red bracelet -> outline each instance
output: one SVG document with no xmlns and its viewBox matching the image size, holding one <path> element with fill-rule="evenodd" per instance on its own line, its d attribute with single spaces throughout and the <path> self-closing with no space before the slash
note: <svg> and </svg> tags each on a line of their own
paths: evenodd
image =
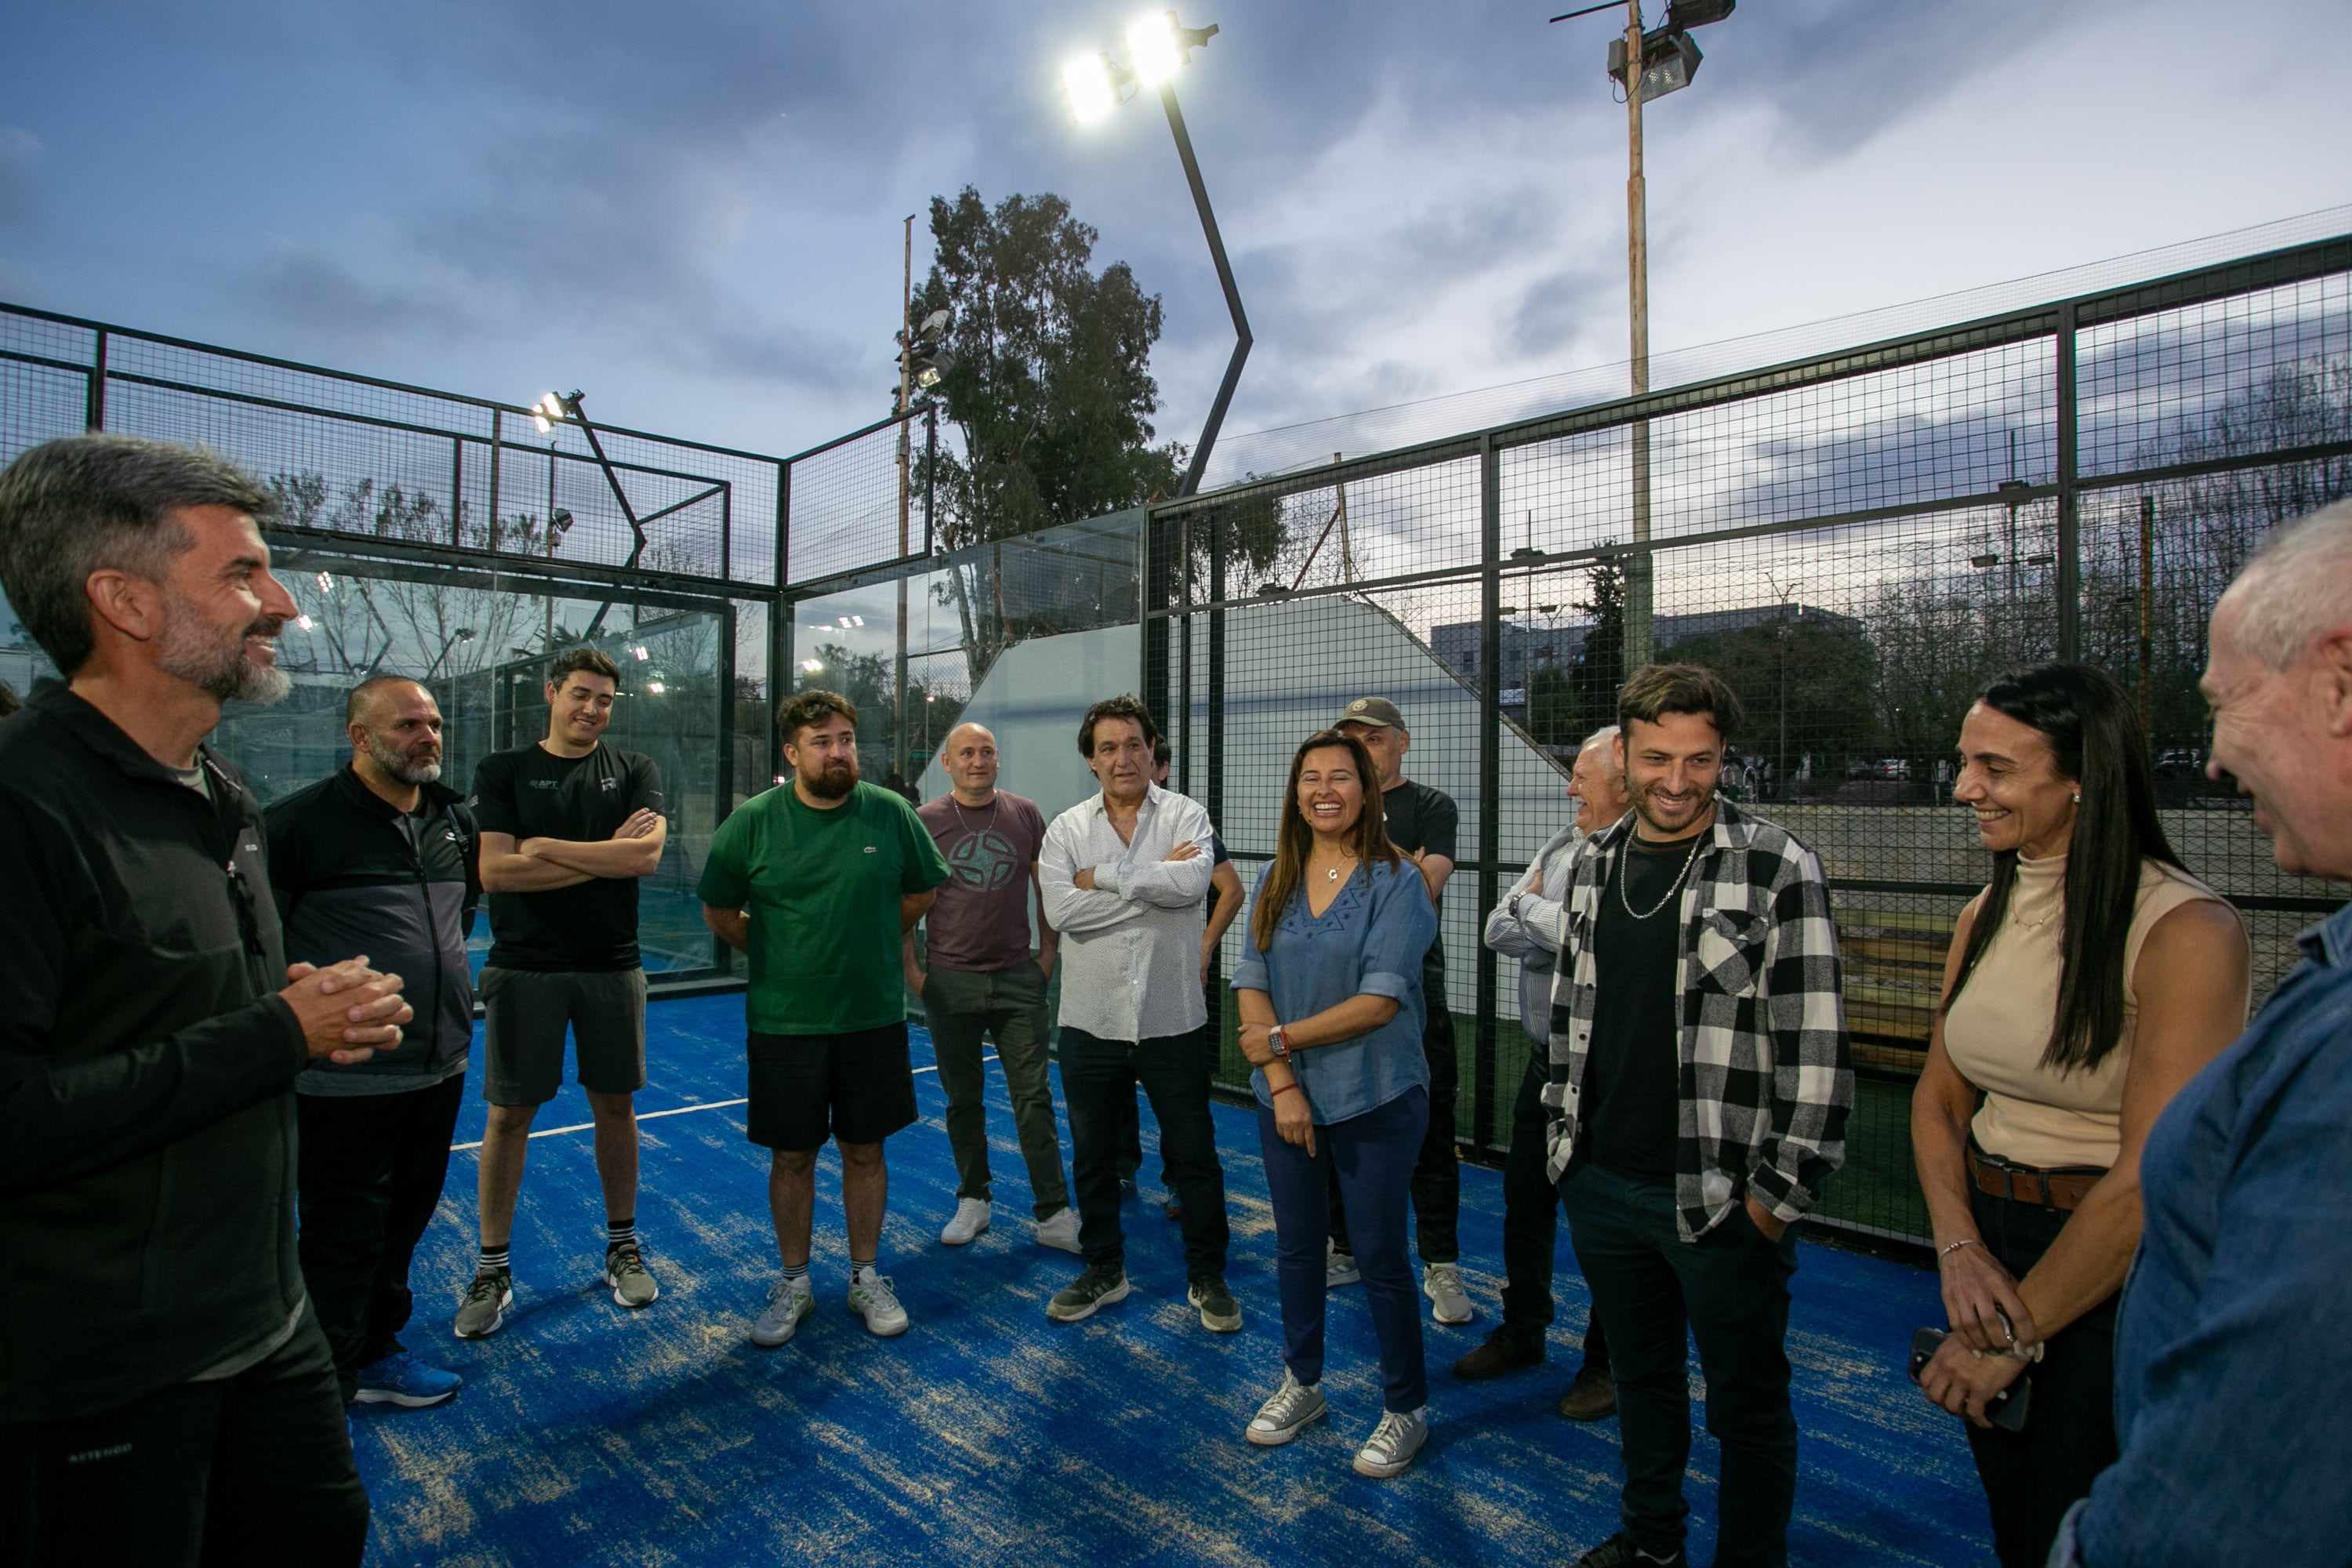
<svg viewBox="0 0 2352 1568">
<path fill-rule="evenodd" d="M 1272 1089 L 1270 1092 L 1270 1098 L 1278 1097 L 1280 1093 L 1298 1090 L 1299 1087 L 1295 1081 L 1290 1083 Z"/>
</svg>

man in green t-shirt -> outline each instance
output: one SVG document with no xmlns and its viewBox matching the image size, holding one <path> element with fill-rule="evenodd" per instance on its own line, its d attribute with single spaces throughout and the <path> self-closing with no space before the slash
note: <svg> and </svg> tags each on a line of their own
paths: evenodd
<svg viewBox="0 0 2352 1568">
<path fill-rule="evenodd" d="M 912 807 L 897 794 L 860 782 L 854 705 L 833 692 L 808 689 L 786 703 L 776 720 L 794 780 L 738 807 L 715 833 L 698 890 L 709 927 L 748 957 L 749 1140 L 772 1149 L 770 1198 L 783 1272 L 751 1332 L 756 1344 L 782 1345 L 814 1309 L 808 1272 L 816 1157 L 829 1135 L 838 1143 L 852 1275 L 847 1303 L 877 1336 L 903 1333 L 908 1318 L 877 1263 L 888 1184 L 883 1140 L 917 1120 L 899 959 L 902 935 L 925 915 L 950 869 Z"/>
</svg>

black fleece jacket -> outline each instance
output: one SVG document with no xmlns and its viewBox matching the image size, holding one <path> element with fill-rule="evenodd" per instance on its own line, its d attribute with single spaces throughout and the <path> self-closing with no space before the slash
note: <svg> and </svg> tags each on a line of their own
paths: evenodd
<svg viewBox="0 0 2352 1568">
<path fill-rule="evenodd" d="M 286 984 L 278 919 L 268 892 L 259 811 L 239 773 L 206 748 L 199 753 L 211 797 L 188 787 L 64 684 L 47 679 L 0 729 L 0 1196 L 10 1266 L 21 1288 L 0 1292 L 0 1426 L 98 1413 L 184 1381 L 278 1334 L 303 1297 L 293 1220 L 296 1129 L 292 1087 L 308 1057 L 293 1011 L 274 994 Z"/>
</svg>

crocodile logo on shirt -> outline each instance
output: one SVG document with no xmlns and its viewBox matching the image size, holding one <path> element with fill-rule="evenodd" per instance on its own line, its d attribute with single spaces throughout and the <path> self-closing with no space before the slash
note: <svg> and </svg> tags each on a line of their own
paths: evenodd
<svg viewBox="0 0 2352 1568">
<path fill-rule="evenodd" d="M 998 832 L 986 828 L 968 834 L 945 858 L 958 884 L 976 892 L 992 892 L 1005 887 L 1019 870 L 1022 863 L 1013 845 Z"/>
</svg>

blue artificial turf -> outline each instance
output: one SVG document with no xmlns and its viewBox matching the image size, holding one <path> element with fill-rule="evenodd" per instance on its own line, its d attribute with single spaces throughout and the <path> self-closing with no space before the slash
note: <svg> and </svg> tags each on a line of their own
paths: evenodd
<svg viewBox="0 0 2352 1568">
<path fill-rule="evenodd" d="M 918 1071 L 922 1121 L 890 1141 L 892 1190 L 882 1255 L 913 1321 L 905 1337 L 877 1341 L 847 1310 L 836 1158 L 821 1162 L 814 1271 L 820 1309 L 785 1348 L 762 1352 L 747 1337 L 777 1267 L 765 1198 L 766 1154 L 742 1136 L 743 1079 L 740 997 L 656 1003 L 647 1018 L 651 1085 L 638 1099 L 644 1138 L 639 1227 L 663 1294 L 645 1311 L 624 1312 L 598 1282 L 604 1219 L 587 1131 L 535 1138 L 513 1240 L 518 1309 L 492 1340 L 457 1342 L 448 1325 L 472 1266 L 475 1162 L 461 1151 L 412 1275 L 419 1303 L 406 1344 L 467 1379 L 457 1399 L 434 1410 L 357 1407 L 358 1458 L 375 1509 L 370 1563 L 761 1563 L 858 1558 L 892 1563 L 1149 1564 L 1428 1562 L 1561 1565 L 1616 1528 L 1616 1425 L 1576 1426 L 1555 1415 L 1588 1309 L 1563 1234 L 1551 1362 L 1487 1384 L 1461 1384 L 1444 1370 L 1494 1323 L 1500 1274 L 1500 1178 L 1465 1168 L 1461 1238 L 1476 1320 L 1464 1328 L 1428 1327 L 1433 1436 L 1413 1469 L 1388 1483 L 1357 1478 L 1348 1461 L 1381 1409 L 1370 1329 L 1359 1289 L 1332 1293 L 1328 1418 L 1285 1449 L 1253 1449 L 1240 1430 L 1280 1374 L 1271 1218 L 1250 1114 L 1217 1107 L 1234 1243 L 1227 1277 L 1246 1314 L 1241 1334 L 1209 1335 L 1185 1303 L 1181 1239 L 1152 1201 L 1126 1206 L 1131 1298 L 1077 1326 L 1051 1323 L 1043 1307 L 1081 1264 L 1031 1240 L 1027 1184 L 998 1077 L 989 1091 L 996 1222 L 973 1246 L 950 1250 L 936 1240 L 956 1189 L 935 1073 Z M 1934 1278 L 1900 1265 L 1808 1244 L 1801 1247 L 1790 1340 L 1803 1447 L 1790 1558 L 1800 1564 L 1979 1563 L 1989 1560 L 1987 1517 L 1957 1422 L 1925 1405 L 1900 1370 L 1912 1329 L 1941 1319 Z M 1711 1558 L 1716 1449 L 1701 1432 L 1692 1457 L 1693 1561 Z M 540 1112 L 540 1131 L 589 1120 L 575 1085 Z M 458 1139 L 478 1140 L 483 1112 L 471 1089 Z M 1146 1112 L 1146 1190 L 1158 1169 Z M 918 1069 L 930 1063 L 928 1038 L 915 1032 Z"/>
</svg>

